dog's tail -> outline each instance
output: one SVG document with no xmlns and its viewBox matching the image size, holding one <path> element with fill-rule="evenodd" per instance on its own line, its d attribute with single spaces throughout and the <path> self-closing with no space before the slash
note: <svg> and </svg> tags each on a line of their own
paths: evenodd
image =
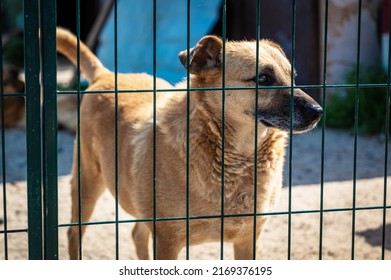
<svg viewBox="0 0 391 280">
<path fill-rule="evenodd" d="M 96 80 L 99 75 L 106 73 L 111 73 L 108 69 L 104 67 L 102 63 L 84 43 L 80 41 L 80 68 L 82 72 L 86 77 L 87 81 L 91 84 Z M 73 64 L 77 66 L 77 37 L 69 31 L 59 27 L 57 27 L 57 51 L 66 56 Z"/>
</svg>

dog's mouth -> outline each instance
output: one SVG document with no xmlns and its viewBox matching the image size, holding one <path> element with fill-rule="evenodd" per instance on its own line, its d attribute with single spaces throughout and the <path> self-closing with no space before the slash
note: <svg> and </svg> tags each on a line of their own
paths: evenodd
<svg viewBox="0 0 391 280">
<path fill-rule="evenodd" d="M 271 115 L 267 113 L 259 111 L 257 115 L 254 114 L 254 118 L 255 116 L 258 120 L 258 124 L 262 124 L 264 126 L 268 128 L 276 128 L 282 130 L 286 130 L 285 127 L 286 125 L 287 127 L 289 126 L 289 122 L 286 122 L 286 120 L 276 115 Z"/>
<path fill-rule="evenodd" d="M 272 123 L 266 120 L 259 115 L 258 116 L 258 122 L 263 124 L 264 126 L 269 127 L 275 127 Z"/>
<path fill-rule="evenodd" d="M 264 112 L 258 112 L 257 120 L 258 118 L 258 123 L 263 125 L 268 128 L 274 128 L 279 129 L 285 131 L 290 131 L 291 129 L 295 133 L 303 133 L 308 131 L 314 128 L 317 124 L 320 119 L 321 115 L 320 115 L 315 118 L 309 120 L 303 117 L 300 113 L 296 112 L 293 117 L 293 122 L 291 125 L 290 116 L 283 117 L 276 115 L 271 115 Z"/>
<path fill-rule="evenodd" d="M 246 114 L 249 116 L 254 117 L 258 119 L 258 123 L 260 123 L 267 127 L 277 127 L 276 125 L 272 123 L 266 115 L 262 112 L 258 111 L 258 114 L 255 113 L 255 110 L 246 110 L 245 113 Z"/>
<path fill-rule="evenodd" d="M 289 130 L 290 126 L 290 124 L 289 120 L 284 119 L 277 116 L 271 116 L 264 113 L 259 112 L 258 115 L 258 124 L 261 124 L 268 128 L 276 128 L 282 130 Z"/>
</svg>

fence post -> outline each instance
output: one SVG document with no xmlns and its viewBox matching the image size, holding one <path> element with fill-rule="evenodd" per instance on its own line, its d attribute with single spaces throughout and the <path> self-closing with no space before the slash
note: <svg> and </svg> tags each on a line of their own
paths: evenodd
<svg viewBox="0 0 391 280">
<path fill-rule="evenodd" d="M 57 162 L 57 79 L 56 74 L 57 70 L 56 35 L 56 0 L 41 0 L 41 38 L 42 74 L 43 96 L 43 167 L 44 208 L 44 259 L 58 259 L 58 185 Z"/>
<path fill-rule="evenodd" d="M 24 48 L 25 56 L 26 97 L 26 113 L 27 167 L 28 210 L 28 237 L 29 259 L 42 259 L 42 194 L 41 190 L 42 180 L 41 173 L 42 169 L 41 166 L 42 162 L 41 157 L 41 119 L 40 96 L 40 86 L 39 77 L 40 69 L 39 46 L 39 1 L 30 1 L 24 0 L 24 7 L 25 46 L 29 46 Z"/>
</svg>

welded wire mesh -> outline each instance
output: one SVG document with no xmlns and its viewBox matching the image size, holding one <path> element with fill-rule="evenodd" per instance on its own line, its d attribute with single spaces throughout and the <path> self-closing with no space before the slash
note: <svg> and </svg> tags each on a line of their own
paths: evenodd
<svg viewBox="0 0 391 280">
<path fill-rule="evenodd" d="M 3 210 L 4 223 L 0 233 L 4 238 L 4 258 L 8 260 L 8 235 L 18 232 L 28 232 L 29 259 L 59 259 L 59 228 L 78 227 L 79 235 L 78 245 L 80 259 L 83 259 L 82 227 L 88 225 L 93 226 L 112 225 L 115 229 L 115 259 L 119 259 L 121 247 L 119 233 L 121 225 L 139 223 L 152 223 L 152 244 L 153 258 L 157 259 L 157 226 L 159 222 L 184 221 L 186 236 L 185 247 L 186 251 L 185 258 L 190 260 L 190 223 L 194 220 L 219 219 L 221 233 L 219 258 L 224 259 L 225 246 L 224 233 L 226 219 L 236 217 L 252 217 L 254 230 L 253 241 L 253 259 L 257 258 L 257 218 L 263 216 L 286 216 L 288 220 L 287 235 L 287 259 L 292 259 L 292 218 L 297 215 L 319 214 L 319 259 L 323 259 L 324 214 L 334 212 L 350 212 L 352 216 L 351 241 L 351 259 L 355 259 L 356 214 L 360 211 L 382 210 L 381 259 L 385 258 L 387 230 L 387 210 L 391 209 L 391 205 L 387 204 L 388 145 L 389 137 L 391 62 L 388 56 L 387 83 L 360 83 L 360 69 L 362 10 L 362 1 L 358 0 L 357 34 L 356 61 L 356 84 L 345 83 L 331 84 L 327 83 L 327 60 L 329 1 L 324 0 L 324 37 L 320 39 L 324 47 L 321 56 L 323 63 L 323 73 L 319 84 L 296 85 L 294 82 L 295 56 L 297 27 L 297 1 L 291 1 L 291 82 L 290 86 L 259 86 L 258 81 L 259 41 L 262 36 L 261 14 L 263 0 L 256 1 L 256 70 L 256 85 L 252 87 L 226 87 L 226 71 L 225 46 L 227 35 L 227 0 L 222 1 L 221 17 L 222 23 L 222 88 L 191 88 L 189 70 L 191 22 L 191 0 L 187 0 L 187 10 L 182 12 L 187 14 L 186 40 L 187 50 L 187 76 L 186 165 L 186 212 L 185 216 L 165 217 L 157 217 L 157 196 L 158 186 L 156 161 L 158 148 L 157 143 L 157 97 L 159 93 L 183 91 L 183 89 L 158 89 L 156 84 L 157 74 L 157 0 L 153 0 L 153 51 L 151 55 L 153 59 L 153 90 L 118 89 L 118 1 L 113 1 L 114 27 L 114 88 L 110 90 L 82 90 L 80 66 L 80 0 L 75 0 L 76 20 L 78 45 L 76 90 L 58 90 L 56 76 L 57 67 L 56 62 L 55 29 L 56 25 L 56 1 L 43 0 L 41 1 L 24 1 L 25 29 L 25 40 L 26 88 L 27 155 L 28 161 L 28 213 L 29 221 L 27 229 L 9 230 L 7 226 L 7 192 L 5 164 L 5 152 L 6 146 L 3 127 L 1 136 L 3 169 Z M 254 126 L 254 208 L 252 213 L 231 214 L 225 213 L 225 131 L 226 91 L 235 91 L 251 89 L 257 93 L 261 89 L 290 89 L 291 94 L 290 107 L 290 130 L 287 156 L 288 166 L 288 211 L 257 212 L 258 124 L 256 116 Z M 139 219 L 121 219 L 119 215 L 119 164 L 118 99 L 120 94 L 152 93 L 153 99 L 152 106 L 153 110 L 153 165 L 151 187 L 153 194 L 153 217 Z M 113 149 L 115 160 L 115 201 L 114 220 L 84 221 L 82 215 L 82 181 L 81 154 L 80 107 L 83 95 L 109 93 L 115 96 L 115 114 L 114 121 L 115 145 Z M 221 91 L 222 116 L 221 169 L 221 212 L 206 216 L 191 216 L 189 194 L 190 186 L 190 161 L 191 141 L 190 120 L 191 95 L 198 91 L 217 90 Z M 292 206 L 293 192 L 293 116 L 294 112 L 293 91 L 298 88 L 320 90 L 324 112 L 322 123 L 321 154 L 320 203 L 317 209 L 294 210 Z M 324 208 L 325 158 L 326 152 L 325 143 L 327 108 L 326 103 L 329 90 L 355 88 L 354 148 L 352 202 L 352 207 Z M 387 88 L 386 120 L 385 139 L 384 184 L 383 205 L 357 206 L 356 202 L 357 162 L 357 154 L 360 152 L 357 145 L 360 102 L 359 91 L 364 88 Z M 78 205 L 79 213 L 77 222 L 58 223 L 57 126 L 57 114 L 56 101 L 59 94 L 75 94 L 77 98 L 77 126 L 79 132 L 76 136 L 76 152 L 78 191 Z M 4 94 L 1 86 L 1 114 L 4 122 Z M 258 112 L 258 94 L 255 94 L 255 112 Z M 42 72 L 42 85 L 37 74 Z M 37 34 L 41 25 L 41 39 Z M 44 94 L 40 96 L 41 86 Z"/>
</svg>

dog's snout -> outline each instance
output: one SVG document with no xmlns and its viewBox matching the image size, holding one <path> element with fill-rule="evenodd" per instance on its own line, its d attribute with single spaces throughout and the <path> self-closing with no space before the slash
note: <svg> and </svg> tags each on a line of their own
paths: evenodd
<svg viewBox="0 0 391 280">
<path fill-rule="evenodd" d="M 317 120 L 318 119 L 322 116 L 323 112 L 323 108 L 319 105 L 315 103 L 315 104 L 310 103 L 305 106 L 305 114 L 311 119 Z"/>
</svg>

